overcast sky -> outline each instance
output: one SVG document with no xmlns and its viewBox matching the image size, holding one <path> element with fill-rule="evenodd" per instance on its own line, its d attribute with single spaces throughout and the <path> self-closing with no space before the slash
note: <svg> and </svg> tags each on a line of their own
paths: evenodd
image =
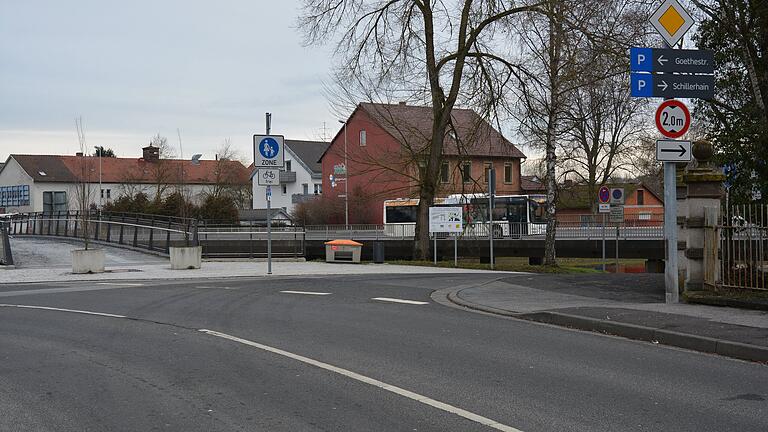
<svg viewBox="0 0 768 432">
<path fill-rule="evenodd" d="M 207 1 L 133 0 L 129 1 L 77 0 L 0 0 L 0 160 L 4 161 L 10 153 L 73 154 L 79 149 L 74 119 L 82 115 L 88 146 L 102 145 L 113 148 L 119 156 L 136 157 L 154 134 L 166 135 L 171 143 L 178 146 L 177 127 L 181 132 L 185 157 L 198 152 L 211 159 L 224 138 L 229 138 L 243 154 L 251 154 L 251 134 L 264 132 L 264 112 L 273 112 L 273 133 L 296 139 L 322 138 L 324 121 L 331 137 L 339 127 L 323 94 L 323 81 L 328 81 L 332 62 L 328 48 L 304 48 L 295 25 L 300 0 L 229 0 Z"/>
</svg>

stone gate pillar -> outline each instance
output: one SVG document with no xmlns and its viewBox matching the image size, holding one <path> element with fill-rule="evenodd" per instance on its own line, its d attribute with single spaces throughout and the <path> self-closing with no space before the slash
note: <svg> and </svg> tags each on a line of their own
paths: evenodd
<svg viewBox="0 0 768 432">
<path fill-rule="evenodd" d="M 704 251 L 706 226 L 705 221 L 719 218 L 725 175 L 714 167 L 711 162 L 713 154 L 712 144 L 708 141 L 698 141 L 693 143 L 694 166 L 683 175 L 683 179 L 687 186 L 686 200 L 687 214 L 685 218 L 685 226 L 686 240 L 684 258 L 685 278 L 684 289 L 687 291 L 704 289 L 705 274 L 704 263 Z"/>
</svg>

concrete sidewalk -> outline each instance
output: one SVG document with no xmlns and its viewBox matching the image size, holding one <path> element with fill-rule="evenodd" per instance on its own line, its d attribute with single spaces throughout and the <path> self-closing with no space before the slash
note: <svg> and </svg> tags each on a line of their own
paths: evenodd
<svg viewBox="0 0 768 432">
<path fill-rule="evenodd" d="M 201 269 L 193 270 L 171 270 L 168 261 L 158 264 L 122 265 L 107 266 L 106 273 L 92 274 L 72 274 L 70 267 L 0 269 L 0 284 L 42 282 L 93 281 L 195 279 L 214 278 L 267 276 L 267 263 L 262 261 L 204 262 Z M 488 271 L 385 264 L 332 264 L 321 262 L 298 262 L 275 261 L 272 267 L 272 276 L 350 275 L 355 274 L 416 274 L 477 273 L 494 274 Z"/>
<path fill-rule="evenodd" d="M 456 290 L 448 295 L 449 299 L 459 305 L 488 312 L 581 329 L 605 333 L 754 361 L 768 362 L 768 312 L 685 304 L 668 305 L 664 303 L 663 275 L 645 274 L 603 274 L 587 275 L 529 274 L 503 277 L 484 285 Z"/>
</svg>

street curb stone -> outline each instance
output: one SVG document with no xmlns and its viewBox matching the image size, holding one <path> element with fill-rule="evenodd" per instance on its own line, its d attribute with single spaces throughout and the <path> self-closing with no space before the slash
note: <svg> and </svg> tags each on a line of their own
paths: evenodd
<svg viewBox="0 0 768 432">
<path fill-rule="evenodd" d="M 592 318 L 557 312 L 545 311 L 530 313 L 520 313 L 479 304 L 462 299 L 459 294 L 464 289 L 457 289 L 448 293 L 447 298 L 454 304 L 479 311 L 548 324 L 613 335 L 630 339 L 662 344 L 706 353 L 710 353 L 743 360 L 758 362 L 768 362 L 768 347 L 764 347 L 708 337 L 689 334 L 651 327 Z"/>
</svg>

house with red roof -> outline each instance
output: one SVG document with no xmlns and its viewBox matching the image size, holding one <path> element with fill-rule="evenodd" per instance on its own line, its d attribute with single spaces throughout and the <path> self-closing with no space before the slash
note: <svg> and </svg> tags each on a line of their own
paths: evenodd
<svg viewBox="0 0 768 432">
<path fill-rule="evenodd" d="M 320 159 L 322 168 L 323 196 L 342 202 L 346 192 L 349 200 L 349 223 L 383 223 L 383 201 L 389 199 L 419 197 L 420 170 L 426 157 L 431 135 L 433 114 L 430 107 L 401 104 L 360 103 L 334 138 Z M 473 110 L 455 108 L 452 113 L 451 125 L 445 138 L 443 162 L 440 168 L 437 197 L 458 193 L 482 193 L 488 190 L 488 168 L 495 167 L 497 194 L 518 194 L 522 193 L 521 164 L 526 156 L 489 123 Z"/>
<path fill-rule="evenodd" d="M 49 212 L 75 210 L 79 209 L 77 187 L 84 183 L 88 185 L 88 202 L 96 206 L 103 205 L 123 195 L 133 195 L 142 191 L 151 199 L 158 195 L 163 196 L 179 189 L 179 185 L 184 185 L 184 192 L 197 202 L 203 194 L 222 184 L 250 184 L 250 171 L 238 161 L 222 160 L 203 160 L 195 161 L 159 158 L 159 148 L 151 146 L 143 147 L 143 158 L 84 157 L 80 155 L 45 155 L 11 154 L 0 169 L 0 212 Z"/>
</svg>

